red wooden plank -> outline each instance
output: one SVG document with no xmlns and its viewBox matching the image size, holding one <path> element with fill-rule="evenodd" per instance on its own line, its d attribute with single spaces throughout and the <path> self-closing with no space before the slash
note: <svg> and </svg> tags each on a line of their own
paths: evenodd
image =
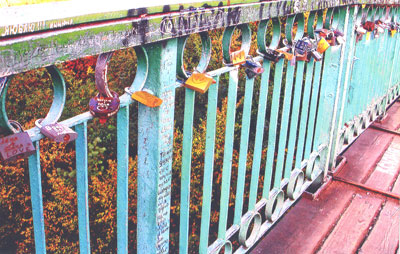
<svg viewBox="0 0 400 254">
<path fill-rule="evenodd" d="M 317 253 L 325 254 L 342 253 L 354 253 L 359 247 L 368 232 L 369 227 L 371 226 L 375 217 L 378 213 L 381 205 L 383 201 L 382 197 L 377 197 L 373 194 L 369 194 L 360 191 L 355 196 L 351 203 L 338 222 L 334 229 L 329 235 L 320 248 Z"/>
<path fill-rule="evenodd" d="M 378 219 L 368 237 L 362 246 L 359 253 L 367 254 L 388 253 L 394 254 L 398 245 L 399 241 L 399 207 L 400 209 L 399 203 L 392 200 L 389 200 L 384 207 L 380 213 Z"/>
<path fill-rule="evenodd" d="M 400 103 L 396 102 L 391 106 L 387 112 L 387 117 L 381 122 L 382 126 L 391 130 L 398 130 L 400 127 Z"/>
<path fill-rule="evenodd" d="M 395 181 L 399 173 L 400 167 L 400 137 L 394 137 L 393 141 L 385 152 L 381 159 L 377 164 L 374 170 L 365 183 L 366 185 L 379 190 L 388 191 Z"/>
<path fill-rule="evenodd" d="M 383 132 L 371 129 L 367 129 L 347 151 L 342 155 L 347 158 L 347 163 L 343 168 L 338 174 L 338 176 L 346 179 L 354 181 L 363 183 L 370 174 L 383 155 L 390 144 L 394 136 Z"/>
<path fill-rule="evenodd" d="M 251 253 L 258 254 L 270 253 L 275 254 L 291 253 L 296 254 L 314 253 L 319 244 L 331 230 L 343 211 L 348 205 L 351 199 L 355 189 L 351 186 L 337 182 L 332 182 L 319 196 L 316 200 L 311 200 L 303 198 L 289 211 L 255 248 Z"/>
</svg>

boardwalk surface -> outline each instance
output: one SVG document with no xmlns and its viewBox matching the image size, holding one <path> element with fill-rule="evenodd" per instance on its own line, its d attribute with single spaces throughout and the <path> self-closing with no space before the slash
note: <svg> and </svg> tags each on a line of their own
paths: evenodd
<svg viewBox="0 0 400 254">
<path fill-rule="evenodd" d="M 346 254 L 350 253 L 377 254 L 394 254 L 399 252 L 399 235 L 400 205 L 398 197 L 400 197 L 400 136 L 372 128 L 368 128 L 343 155 L 346 159 L 346 163 L 336 171 L 319 195 L 315 198 L 305 195 L 301 199 L 250 253 L 257 254 L 306 254 L 310 253 L 329 254 Z M 388 112 L 388 116 L 378 125 L 384 128 L 397 131 L 400 126 L 400 102 L 395 102 Z"/>
</svg>

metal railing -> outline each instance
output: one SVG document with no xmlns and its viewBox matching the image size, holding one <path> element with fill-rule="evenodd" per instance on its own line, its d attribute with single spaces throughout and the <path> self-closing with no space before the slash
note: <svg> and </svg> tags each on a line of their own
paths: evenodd
<svg viewBox="0 0 400 254">
<path fill-rule="evenodd" d="M 336 158 L 373 120 L 382 115 L 399 94 L 399 33 L 390 33 L 390 29 L 380 34 L 375 30 L 358 39 L 356 29 L 368 21 L 387 20 L 397 23 L 399 12 L 397 2 L 379 1 L 284 1 L 262 2 L 256 1 L 207 2 L 137 8 L 128 4 L 109 12 L 101 8 L 95 13 L 63 13 L 59 19 L 40 15 L 74 9 L 72 4 L 62 2 L 41 7 L 39 15 L 35 13 L 36 7 L 15 7 L 0 9 L 0 75 L 2 82 L 0 88 L 2 110 L 0 120 L 3 134 L 10 134 L 13 128 L 8 121 L 5 105 L 8 77 L 25 71 L 47 66 L 54 84 L 54 100 L 46 119 L 47 123 L 56 122 L 63 111 L 65 102 L 65 85 L 62 75 L 53 64 L 134 46 L 137 57 L 137 72 L 134 82 L 120 98 L 120 108 L 117 114 L 117 237 L 118 253 L 128 253 L 128 184 L 129 132 L 138 133 L 137 242 L 138 253 L 169 253 L 171 189 L 175 96 L 176 89 L 185 89 L 182 152 L 179 233 L 179 253 L 188 253 L 193 133 L 196 91 L 182 87 L 182 83 L 189 75 L 184 68 L 183 57 L 186 40 L 190 34 L 200 33 L 203 49 L 197 71 L 204 72 L 207 68 L 211 54 L 211 44 L 207 31 L 224 28 L 222 43 L 224 67 L 206 73 L 217 82 L 208 89 L 207 98 L 206 129 L 202 197 L 201 208 L 199 253 L 217 253 L 224 249 L 226 253 L 246 253 L 296 201 L 307 188 L 321 183 L 335 163 Z M 74 128 L 78 135 L 76 142 L 77 199 L 79 223 L 79 244 L 81 253 L 90 253 L 87 124 L 94 116 L 87 112 L 62 121 L 62 125 Z M 341 30 L 345 41 L 340 45 L 332 46 L 325 51 L 322 61 L 297 61 L 293 66 L 286 58 L 274 63 L 263 56 L 285 44 L 292 48 L 305 34 L 312 39 L 318 39 L 316 29 Z M 46 243 L 41 182 L 41 171 L 39 142 L 44 137 L 37 126 L 27 131 L 37 151 L 28 158 L 36 253 L 46 253 Z M 241 49 L 248 55 L 251 45 L 250 22 L 258 22 L 257 49 L 260 55 L 253 59 L 260 63 L 264 71 L 259 78 L 239 78 L 240 65 L 231 65 L 231 39 L 236 29 L 241 31 Z M 227 89 L 227 105 L 221 185 L 213 186 L 217 110 L 221 88 Z M 129 129 L 129 105 L 135 102 L 131 96 L 133 92 L 150 91 L 162 100 L 162 105 L 154 108 L 138 103 L 138 129 Z M 211 236 L 210 228 L 213 188 L 220 190 L 218 229 L 216 238 Z M 240 135 L 235 135 L 238 86 L 244 86 L 244 93 Z M 234 146 L 239 147 L 236 182 L 231 181 Z M 235 191 L 234 208 L 229 204 L 233 185 Z M 15 19 L 15 11 L 28 14 Z M 256 89 L 258 101 L 252 99 Z M 256 109 L 256 117 L 252 117 L 252 108 Z M 269 33 L 273 36 L 266 42 Z"/>
</svg>

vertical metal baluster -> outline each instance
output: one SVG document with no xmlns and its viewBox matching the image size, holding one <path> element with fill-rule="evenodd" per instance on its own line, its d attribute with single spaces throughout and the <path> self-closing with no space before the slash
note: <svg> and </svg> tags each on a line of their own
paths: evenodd
<svg viewBox="0 0 400 254">
<path fill-rule="evenodd" d="M 276 139 L 276 133 L 278 120 L 279 106 L 279 102 L 281 89 L 282 77 L 283 73 L 284 61 L 282 60 L 275 64 L 275 71 L 273 93 L 271 109 L 269 125 L 268 140 L 268 146 L 266 163 L 263 188 L 263 192 L 262 196 L 268 199 L 271 185 L 271 181 L 273 169 L 274 155 L 275 151 Z M 280 188 L 280 182 L 279 185 L 274 187 Z"/>
<path fill-rule="evenodd" d="M 295 163 L 295 167 L 300 168 L 300 164 L 303 159 L 303 155 L 305 145 L 306 131 L 308 119 L 309 106 L 310 102 L 311 93 L 312 79 L 313 67 L 314 63 L 308 63 L 306 72 L 305 77 L 305 82 L 303 94 L 303 99 L 301 109 L 301 117 L 299 127 L 299 131 L 297 145 L 296 158 Z M 305 154 L 308 155 L 310 154 Z"/>
<path fill-rule="evenodd" d="M 189 216 L 190 212 L 189 208 L 190 202 L 190 188 L 191 168 L 192 150 L 193 128 L 194 102 L 195 103 L 195 91 L 187 88 L 185 90 L 185 103 L 184 118 L 183 135 L 182 156 L 181 179 L 181 193 L 180 216 L 180 227 L 179 246 L 180 253 L 188 253 L 189 229 Z"/>
<path fill-rule="evenodd" d="M 200 238 L 199 253 L 202 254 L 206 254 L 207 253 L 209 234 L 211 208 L 212 186 L 213 179 L 214 159 L 215 144 L 216 122 L 217 104 L 218 96 L 219 76 L 215 76 L 216 83 L 215 85 L 211 85 L 208 91 L 207 123 L 206 130 L 206 140 L 205 151 L 204 170 L 203 195 Z"/>
<path fill-rule="evenodd" d="M 117 115 L 117 186 L 117 247 L 118 253 L 123 254 L 128 253 L 128 215 L 129 211 L 128 207 L 129 203 L 128 193 L 129 173 L 129 105 L 127 106 L 121 107 Z"/>
<path fill-rule="evenodd" d="M 238 174 L 236 192 L 235 199 L 235 203 L 234 224 L 240 225 L 243 207 L 243 200 L 245 183 L 246 169 L 247 156 L 248 150 L 248 145 L 250 126 L 251 115 L 253 92 L 254 82 L 254 78 L 250 79 L 246 78 L 243 111 L 241 128 L 240 147 L 239 155 Z"/>
<path fill-rule="evenodd" d="M 304 150 L 304 154 L 307 155 L 311 154 L 314 135 L 314 130 L 317 113 L 317 104 L 319 96 L 320 82 L 321 71 L 322 65 L 322 60 L 314 63 L 312 68 L 310 70 L 313 76 L 312 81 L 311 79 L 312 85 L 312 92 L 310 105 L 309 112 L 307 127 L 307 135 L 306 142 Z M 313 25 L 314 25 L 315 15 L 310 15 L 308 23 L 308 32 L 311 37 L 315 38 Z M 322 28 L 323 24 L 323 11 L 319 10 L 321 11 L 316 11 L 317 19 L 317 23 L 315 29 Z"/>
<path fill-rule="evenodd" d="M 90 253 L 90 241 L 89 218 L 88 193 L 88 160 L 87 137 L 87 121 L 75 126 L 75 130 L 78 134 L 78 137 L 75 142 L 76 156 L 76 164 L 77 170 L 76 174 L 77 180 L 77 191 L 78 209 L 79 235 L 80 253 Z"/>
<path fill-rule="evenodd" d="M 318 61 L 320 62 L 315 62 L 314 67 L 314 76 L 312 88 L 311 104 L 310 105 L 309 119 L 307 129 L 307 137 L 306 142 L 305 149 L 304 153 L 307 155 L 311 154 L 311 151 L 316 150 L 315 146 L 317 142 L 313 141 L 316 139 L 314 138 L 315 132 L 315 125 L 317 117 L 317 103 L 320 96 L 320 79 L 322 67 L 322 61 Z"/>
<path fill-rule="evenodd" d="M 169 252 L 170 210 L 173 143 L 174 116 L 176 75 L 177 43 L 177 39 L 173 38 L 162 42 L 147 44 L 144 46 L 148 54 L 149 64 L 149 72 L 144 87 L 153 91 L 156 96 L 163 100 L 161 106 L 157 108 L 149 108 L 142 104 L 139 104 L 138 115 L 138 165 L 137 222 L 137 248 L 141 253 L 152 254 L 164 254 Z"/>
<path fill-rule="evenodd" d="M 342 97 L 342 102 L 338 125 L 339 131 L 343 126 L 343 122 L 349 121 L 352 113 L 348 103 L 350 95 L 350 90 L 353 89 L 350 85 L 351 71 L 352 66 L 356 47 L 355 40 L 356 34 L 354 31 L 354 27 L 357 22 L 357 19 L 359 11 L 359 6 L 350 7 L 349 19 L 346 37 L 346 43 L 349 45 L 346 47 L 344 55 L 346 59 L 346 70 L 342 74 L 342 81 L 344 85 Z"/>
<path fill-rule="evenodd" d="M 283 107 L 282 112 L 281 125 L 279 139 L 278 149 L 275 178 L 275 182 L 274 187 L 279 187 L 281 182 L 283 169 L 285 160 L 285 153 L 289 126 L 290 118 L 290 113 L 292 97 L 292 94 L 294 79 L 295 66 L 288 64 L 286 72 L 286 83 L 285 87 Z"/>
<path fill-rule="evenodd" d="M 322 80 L 319 108 L 318 111 L 317 123 L 315 140 L 316 144 L 315 149 L 318 145 L 323 144 L 328 145 L 328 148 L 324 156 L 321 156 L 321 163 L 325 177 L 331 162 L 330 154 L 332 149 L 334 150 L 334 146 L 333 142 L 335 134 L 335 129 L 334 124 L 336 123 L 338 99 L 341 88 L 340 77 L 343 70 L 343 60 L 341 57 L 341 53 L 344 49 L 345 45 L 343 45 L 338 48 L 330 48 L 325 53 L 325 59 Z M 344 25 L 346 22 L 342 23 L 341 21 L 345 19 L 344 17 L 348 17 L 347 11 L 340 10 L 340 7 L 335 14 L 335 9 L 328 10 L 331 15 L 327 15 L 329 20 L 332 14 L 334 24 L 333 27 L 342 30 L 345 34 Z"/>
<path fill-rule="evenodd" d="M 294 157 L 294 152 L 296 143 L 296 139 L 299 115 L 303 79 L 304 68 L 305 64 L 303 60 L 297 63 L 296 78 L 294 92 L 292 111 L 291 117 L 290 130 L 288 142 L 288 150 L 285 165 L 284 174 L 284 178 L 289 179 L 292 168 Z M 276 184 L 282 180 L 275 178 Z M 277 175 L 281 178 L 281 176 Z"/>
<path fill-rule="evenodd" d="M 259 180 L 260 166 L 261 168 L 262 149 L 263 141 L 266 110 L 268 95 L 270 66 L 271 66 L 269 61 L 264 60 L 263 64 L 264 72 L 261 78 L 259 99 L 257 115 L 256 132 L 254 148 L 253 160 L 250 186 L 249 203 L 249 210 L 254 210 L 257 198 L 257 193 Z"/>
<path fill-rule="evenodd" d="M 238 70 L 237 68 L 229 72 L 229 81 L 228 94 L 227 109 L 226 126 L 225 135 L 224 154 L 222 176 L 221 190 L 220 209 L 219 221 L 218 234 L 218 238 L 225 239 L 226 229 L 227 231 L 227 225 L 229 202 L 230 186 L 232 166 L 233 145 L 234 131 L 235 121 L 236 103 L 237 97 L 238 75 Z"/>
<path fill-rule="evenodd" d="M 45 229 L 44 227 L 43 204 L 42 192 L 41 179 L 40 154 L 39 140 L 34 143 L 37 152 L 29 157 L 29 174 L 30 184 L 31 198 L 33 221 L 34 231 L 35 247 L 36 253 L 39 254 L 46 253 Z"/>
</svg>

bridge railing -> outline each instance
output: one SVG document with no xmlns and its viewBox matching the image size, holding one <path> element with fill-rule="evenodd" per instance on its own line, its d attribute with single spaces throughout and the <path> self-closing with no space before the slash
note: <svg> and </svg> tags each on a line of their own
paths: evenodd
<svg viewBox="0 0 400 254">
<path fill-rule="evenodd" d="M 382 115 L 399 94 L 399 33 L 390 30 L 367 32 L 362 38 L 356 30 L 368 21 L 387 20 L 396 23 L 399 19 L 398 2 L 356 1 L 233 1 L 223 2 L 205 1 L 192 4 L 175 4 L 147 8 L 116 4 L 111 11 L 101 7 L 95 12 L 74 13 L 72 4 L 62 2 L 49 5 L 36 14 L 36 7 L 15 7 L 0 9 L 0 16 L 5 17 L 0 26 L 0 90 L 2 110 L 0 124 L 4 136 L 13 133 L 5 107 L 7 87 L 11 75 L 46 66 L 54 83 L 54 101 L 43 123 L 56 122 L 63 111 L 65 102 L 65 85 L 62 75 L 53 64 L 102 53 L 107 61 L 98 61 L 96 68 L 96 83 L 101 91 L 108 60 L 112 51 L 134 46 L 137 57 L 137 70 L 135 80 L 125 93 L 119 97 L 120 107 L 117 116 L 117 245 L 118 253 L 128 253 L 128 191 L 129 133 L 137 133 L 138 143 L 137 194 L 137 253 L 168 253 L 170 229 L 170 222 L 171 184 L 174 143 L 174 116 L 176 91 L 185 89 L 180 182 L 179 222 L 179 253 L 188 253 L 190 241 L 190 206 L 199 206 L 201 212 L 199 245 L 194 252 L 217 253 L 224 249 L 226 253 L 245 253 L 256 243 L 311 185 L 321 184 L 336 163 L 337 156 L 374 120 Z M 88 174 L 88 148 L 87 125 L 93 118 L 92 113 L 86 112 L 61 122 L 63 126 L 73 127 L 78 135 L 76 141 L 77 200 L 79 223 L 79 244 L 81 253 L 90 253 Z M 186 40 L 190 34 L 201 33 L 202 51 L 197 71 L 206 72 L 213 48 L 207 31 L 224 28 L 222 39 L 222 59 L 224 67 L 206 73 L 216 81 L 204 95 L 182 85 L 190 74 L 185 70 L 183 58 Z M 343 32 L 343 43 L 328 48 L 322 55 L 322 61 L 296 61 L 285 59 L 275 62 L 265 57 L 269 52 L 285 45 L 292 47 L 306 35 L 311 39 L 319 39 L 317 32 L 321 28 Z M 46 242 L 41 183 L 40 142 L 44 137 L 36 126 L 27 131 L 37 151 L 28 157 L 36 253 L 46 253 Z M 193 143 L 194 116 L 196 112 L 195 101 L 199 97 L 207 97 L 206 123 L 204 145 L 204 166 L 202 175 L 201 204 L 194 204 L 191 195 Z M 241 32 L 241 49 L 247 56 L 252 43 L 256 43 L 258 55 L 253 58 L 264 69 L 263 73 L 254 77 L 239 75 L 243 66 L 232 63 L 231 41 L 236 29 Z M 159 107 L 151 107 L 138 103 L 138 129 L 129 129 L 130 112 L 129 105 L 135 102 L 130 95 L 139 91 L 149 91 L 163 101 Z M 216 145 L 217 119 L 222 107 L 226 107 L 224 122 L 223 163 L 216 165 Z M 257 40 L 252 42 L 251 22 L 257 22 Z M 243 89 L 242 108 L 238 108 L 238 87 Z M 222 106 L 221 90 L 227 91 L 227 103 Z M 218 221 L 211 227 L 212 214 L 218 214 Z M 214 180 L 216 170 L 221 171 L 220 182 Z M 61 13 L 59 18 L 50 17 L 52 12 Z M 15 11 L 28 14 L 15 18 Z"/>
</svg>

